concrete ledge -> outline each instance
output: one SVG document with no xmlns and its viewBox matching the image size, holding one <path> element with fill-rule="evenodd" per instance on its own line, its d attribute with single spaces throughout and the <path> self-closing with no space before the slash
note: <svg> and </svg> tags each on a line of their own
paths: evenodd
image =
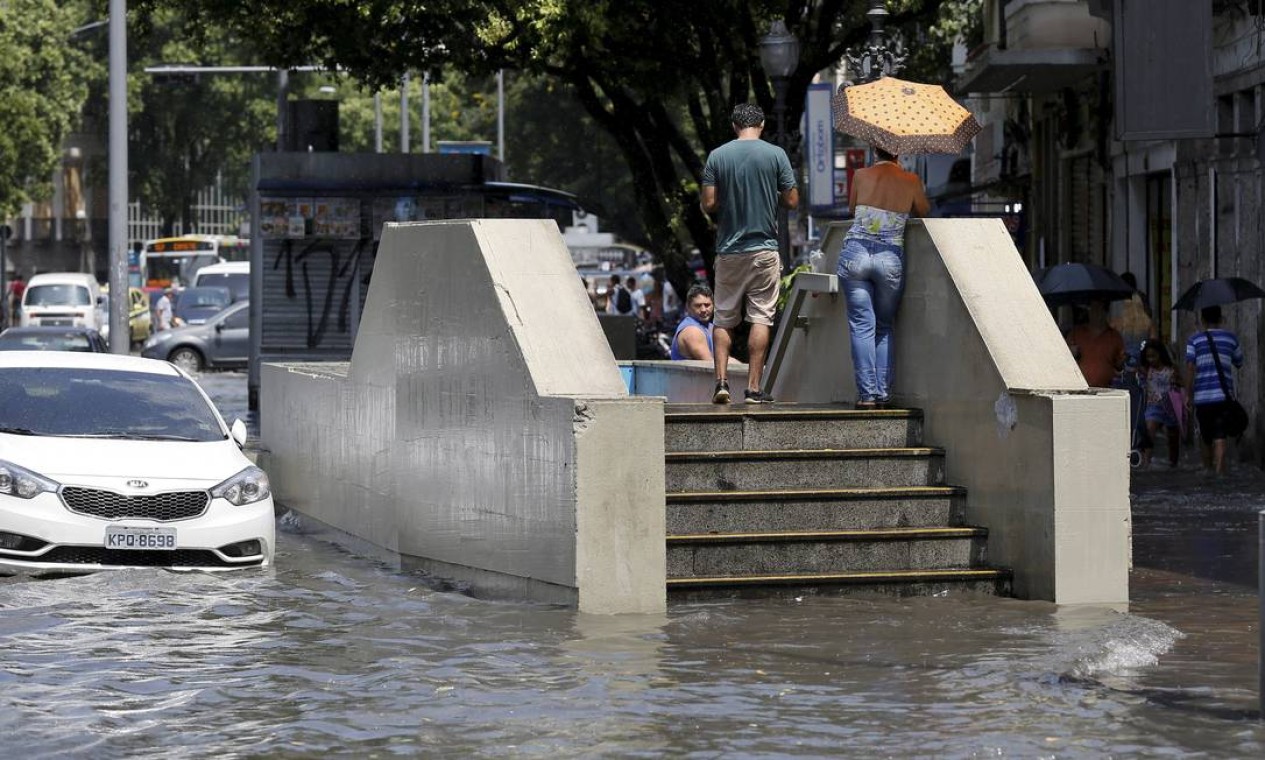
<svg viewBox="0 0 1265 760">
<path fill-rule="evenodd" d="M 350 365 L 265 365 L 261 372 L 261 434 L 278 502 L 395 557 L 397 567 L 416 567 L 470 586 L 473 593 L 567 603 L 594 612 L 653 612 L 665 609 L 662 398 L 629 398 L 609 346 L 554 224 L 547 220 L 478 220 L 385 226 Z"/>
</svg>

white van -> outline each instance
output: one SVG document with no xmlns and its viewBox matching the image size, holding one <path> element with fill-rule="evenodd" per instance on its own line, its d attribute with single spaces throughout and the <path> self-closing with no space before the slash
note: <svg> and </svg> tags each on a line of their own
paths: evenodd
<svg viewBox="0 0 1265 760">
<path fill-rule="evenodd" d="M 100 288 L 94 277 L 90 274 L 66 272 L 37 274 L 29 279 L 22 301 L 19 316 L 21 326 L 82 326 L 100 330 L 102 326 L 102 316 L 99 310 Z"/>
<path fill-rule="evenodd" d="M 250 279 L 250 262 L 237 261 L 213 264 L 204 266 L 196 271 L 191 287 L 222 287 L 229 290 L 232 301 L 236 302 L 249 299 Z"/>
</svg>

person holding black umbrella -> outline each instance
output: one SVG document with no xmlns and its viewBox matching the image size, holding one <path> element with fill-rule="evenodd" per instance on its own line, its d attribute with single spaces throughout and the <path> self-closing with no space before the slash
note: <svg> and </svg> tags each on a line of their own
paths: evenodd
<svg viewBox="0 0 1265 760">
<path fill-rule="evenodd" d="M 1077 325 L 1068 333 L 1067 342 L 1089 386 L 1103 388 L 1113 387 L 1119 373 L 1125 366 L 1125 345 L 1121 334 L 1108 324 L 1107 300 L 1095 298 L 1089 302 L 1088 319 L 1084 324 Z"/>
<path fill-rule="evenodd" d="M 1244 356 L 1236 334 L 1221 327 L 1222 313 L 1220 306 L 1208 306 L 1201 310 L 1202 329 L 1191 336 L 1186 347 L 1187 387 L 1193 389 L 1188 401 L 1193 406 L 1201 436 L 1203 465 L 1219 475 L 1225 474 L 1226 468 L 1225 456 L 1228 438 L 1237 435 L 1233 417 L 1239 408 L 1234 400 L 1234 378 L 1229 366 L 1240 367 L 1244 364 Z"/>
</svg>

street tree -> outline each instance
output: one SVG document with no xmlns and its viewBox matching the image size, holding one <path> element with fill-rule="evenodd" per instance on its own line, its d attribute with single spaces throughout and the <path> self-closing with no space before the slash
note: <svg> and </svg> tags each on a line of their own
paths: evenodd
<svg viewBox="0 0 1265 760">
<path fill-rule="evenodd" d="M 755 100 L 771 115 L 775 93 L 760 64 L 759 39 L 779 17 L 801 41 L 799 65 L 789 81 L 785 123 L 798 124 L 807 86 L 818 72 L 837 63 L 845 49 L 864 41 L 870 31 L 866 0 L 432 0 L 424 5 L 402 0 L 185 0 L 144 0 L 140 8 L 180 5 L 201 30 L 229 26 L 251 40 L 257 53 L 276 66 L 316 63 L 339 68 L 373 86 L 388 86 L 404 71 L 438 70 L 445 66 L 476 74 L 507 68 L 547 76 L 571 92 L 592 121 L 613 139 L 632 178 L 637 211 L 653 249 L 661 256 L 673 285 L 682 293 L 691 276 L 686 263 L 692 249 L 700 251 L 710 268 L 715 232 L 713 222 L 698 208 L 697 193 L 706 153 L 732 137 L 729 115 L 735 103 Z M 928 40 L 925 31 L 940 22 L 942 6 L 958 11 L 955 0 L 895 0 L 890 24 L 911 39 Z"/>
<path fill-rule="evenodd" d="M 221 179 L 230 196 L 244 197 L 248 188 L 251 155 L 275 145 L 276 80 L 274 75 L 259 73 L 146 74 L 144 68 L 161 64 L 240 65 L 257 63 L 243 40 L 221 29 L 190 31 L 188 18 L 176 7 L 145 16 L 129 33 L 129 163 L 132 194 L 161 218 L 163 234 L 171 234 L 178 220 L 189 230 L 194 220 L 192 209 L 197 193 Z"/>
<path fill-rule="evenodd" d="M 102 74 L 102 68 L 71 41 L 74 30 L 84 23 L 83 9 L 74 4 L 60 3 L 55 0 L 9 0 L 0 6 L 0 91 L 0 112 L 5 116 L 0 135 L 0 214 L 7 218 L 17 214 L 25 202 L 52 197 L 51 180 L 59 164 L 63 140 L 75 128 L 88 92 L 89 80 Z"/>
</svg>

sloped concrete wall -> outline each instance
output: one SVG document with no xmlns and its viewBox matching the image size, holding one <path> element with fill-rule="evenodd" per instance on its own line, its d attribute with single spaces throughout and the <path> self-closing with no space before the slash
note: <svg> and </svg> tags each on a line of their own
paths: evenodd
<svg viewBox="0 0 1265 760">
<path fill-rule="evenodd" d="M 925 410 L 925 441 L 945 448 L 948 481 L 968 488 L 968 520 L 989 528 L 989 560 L 1015 569 L 1015 591 L 1021 596 L 1065 603 L 1127 603 L 1131 528 L 1128 495 L 1127 393 L 1089 390 L 1000 220 L 931 219 L 912 223 L 907 235 L 906 290 L 895 328 L 896 355 L 893 391 L 896 402 Z M 773 393 L 781 399 L 804 401 L 854 401 L 855 392 L 843 295 L 812 298 L 807 305 L 808 330 L 797 330 Z M 833 273 L 846 228 L 840 225 L 829 231 L 818 271 Z"/>
<path fill-rule="evenodd" d="M 406 567 L 417 567 L 470 586 L 475 592 L 572 604 L 597 612 L 656 611 L 665 605 L 662 399 L 628 397 L 619 370 L 554 224 L 544 220 L 476 220 L 386 225 L 351 363 L 342 373 L 281 365 L 264 368 L 261 393 L 261 431 L 279 501 L 325 525 L 365 542 Z"/>
</svg>

